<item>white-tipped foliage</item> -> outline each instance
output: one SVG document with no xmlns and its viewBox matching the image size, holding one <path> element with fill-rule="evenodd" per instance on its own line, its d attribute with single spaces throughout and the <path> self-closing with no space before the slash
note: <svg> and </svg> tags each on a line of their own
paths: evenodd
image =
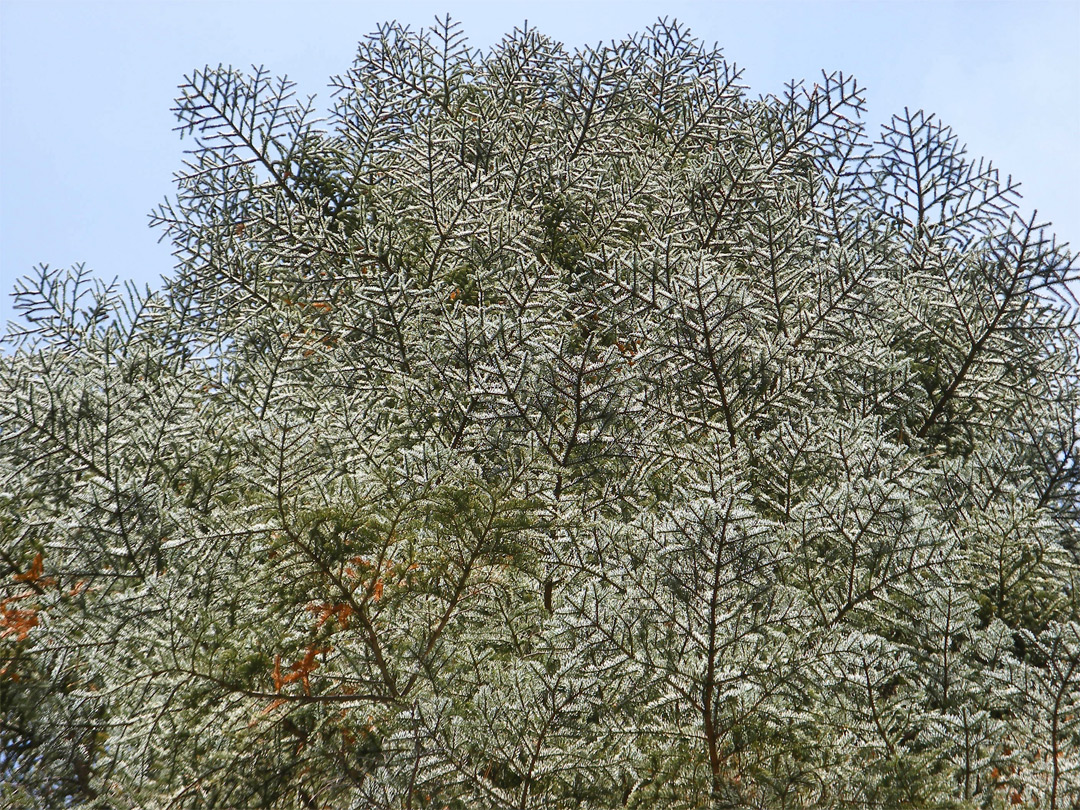
<svg viewBox="0 0 1080 810">
<path fill-rule="evenodd" d="M 449 21 L 418 32 L 387 24 L 362 43 L 323 120 L 285 82 L 223 68 L 198 71 L 183 86 L 176 114 L 196 147 L 154 220 L 176 247 L 178 270 L 161 294 L 139 295 L 44 267 L 16 287 L 18 311 L 0 367 L 0 804 L 47 807 L 512 808 L 1074 807 L 1080 804 L 1079 345 L 1069 287 L 1077 268 L 988 164 L 969 161 L 953 133 L 931 116 L 904 111 L 876 137 L 861 125 L 862 89 L 840 73 L 755 100 L 723 57 L 668 21 L 626 41 L 573 52 L 528 28 L 480 54 Z"/>
</svg>

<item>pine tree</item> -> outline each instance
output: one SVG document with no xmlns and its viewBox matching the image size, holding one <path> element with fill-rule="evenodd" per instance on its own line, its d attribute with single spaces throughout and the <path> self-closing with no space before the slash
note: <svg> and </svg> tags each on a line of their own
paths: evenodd
<svg viewBox="0 0 1080 810">
<path fill-rule="evenodd" d="M 449 19 L 417 32 L 389 23 L 363 42 L 325 120 L 284 81 L 219 67 L 190 75 L 175 110 L 194 151 L 154 222 L 175 247 L 177 271 L 159 294 L 99 284 L 84 270 L 39 269 L 15 290 L 20 315 L 0 360 L 0 742 L 0 797 L 16 806 L 389 808 L 1070 807 L 1080 803 L 1080 466 L 1080 354 L 1074 262 L 989 163 L 969 161 L 953 132 L 928 114 L 904 110 L 875 137 L 862 125 L 863 91 L 841 73 L 755 100 L 720 53 L 666 20 L 623 42 L 571 52 L 529 27 L 479 53 Z"/>
</svg>

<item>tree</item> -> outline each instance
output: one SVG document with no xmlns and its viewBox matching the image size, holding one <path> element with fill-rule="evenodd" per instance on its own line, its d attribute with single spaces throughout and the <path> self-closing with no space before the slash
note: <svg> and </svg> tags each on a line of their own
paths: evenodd
<svg viewBox="0 0 1080 810">
<path fill-rule="evenodd" d="M 15 291 L 25 325 L 10 330 L 0 368 L 2 796 L 15 805 L 109 807 L 924 807 L 1073 806 L 1080 801 L 1080 615 L 1076 584 L 1080 503 L 1080 346 L 1069 285 L 1078 269 L 989 164 L 969 162 L 952 131 L 924 113 L 904 111 L 872 141 L 859 119 L 865 101 L 854 80 L 837 73 L 754 100 L 722 57 L 667 20 L 624 42 L 571 53 L 533 29 L 517 30 L 485 54 L 472 50 L 450 19 L 417 33 L 389 23 L 363 42 L 324 122 L 282 80 L 220 68 L 196 72 L 184 83 L 176 114 L 196 148 L 155 222 L 176 247 L 177 271 L 161 293 L 138 293 L 42 266 Z"/>
</svg>

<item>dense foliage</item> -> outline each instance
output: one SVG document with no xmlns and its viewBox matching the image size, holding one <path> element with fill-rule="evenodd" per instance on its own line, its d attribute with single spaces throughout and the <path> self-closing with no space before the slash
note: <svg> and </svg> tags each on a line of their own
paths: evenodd
<svg viewBox="0 0 1080 810">
<path fill-rule="evenodd" d="M 1080 804 L 1080 427 L 1080 345 L 1068 283 L 1077 269 L 989 165 L 967 161 L 953 133 L 928 114 L 904 112 L 875 136 L 863 132 L 861 90 L 842 74 L 755 100 L 722 57 L 667 21 L 621 43 L 571 53 L 530 28 L 479 54 L 449 21 L 418 33 L 388 24 L 362 43 L 326 120 L 261 71 L 203 70 L 184 84 L 176 113 L 197 147 L 155 220 L 176 247 L 178 271 L 160 294 L 122 293 L 82 272 L 42 269 L 16 292 L 24 326 L 11 328 L 0 364 L 0 803 L 38 807 L 525 808 L 1068 807 Z"/>
</svg>

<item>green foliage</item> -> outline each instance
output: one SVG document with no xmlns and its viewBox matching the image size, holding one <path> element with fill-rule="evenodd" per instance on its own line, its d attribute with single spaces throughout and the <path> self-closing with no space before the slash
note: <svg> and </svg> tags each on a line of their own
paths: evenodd
<svg viewBox="0 0 1080 810">
<path fill-rule="evenodd" d="M 487 53 L 472 51 L 450 20 L 418 33 L 388 23 L 362 43 L 324 121 L 261 71 L 199 70 L 183 85 L 176 113 L 195 145 L 173 198 L 154 215 L 179 262 L 163 293 L 145 296 L 44 267 L 15 290 L 24 323 L 9 330 L 0 379 L 0 801 L 26 807 L 511 808 L 1073 807 L 1080 803 L 1080 467 L 1080 359 L 1072 256 L 1018 209 L 1016 190 L 987 164 L 969 162 L 950 130 L 922 112 L 894 117 L 874 141 L 861 124 L 862 90 L 839 73 L 755 101 L 723 58 L 666 20 L 622 43 L 572 53 L 532 29 L 515 31 Z"/>
</svg>

